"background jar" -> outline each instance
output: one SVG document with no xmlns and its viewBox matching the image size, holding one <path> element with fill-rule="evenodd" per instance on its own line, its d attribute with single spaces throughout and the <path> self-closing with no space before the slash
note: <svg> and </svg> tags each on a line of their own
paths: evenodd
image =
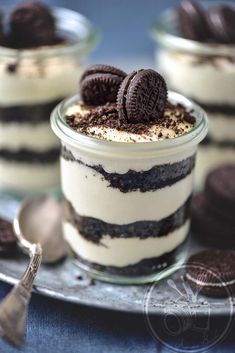
<svg viewBox="0 0 235 353">
<path fill-rule="evenodd" d="M 190 226 L 189 208 L 193 185 L 193 175 L 195 156 L 198 143 L 204 138 L 207 131 L 207 120 L 203 111 L 184 97 L 169 91 L 169 100 L 173 103 L 181 103 L 189 109 L 193 109 L 197 121 L 195 127 L 189 132 L 177 138 L 154 142 L 132 143 L 106 141 L 78 133 L 66 124 L 65 119 L 67 110 L 79 101 L 77 96 L 64 101 L 54 110 L 51 118 L 52 128 L 56 135 L 60 138 L 62 146 L 61 163 L 62 189 L 64 197 L 65 209 L 63 224 L 65 238 L 76 255 L 80 267 L 94 276 L 107 281 L 126 283 L 141 283 L 156 279 L 169 273 L 169 266 L 184 260 L 185 256 L 185 244 Z"/>
<path fill-rule="evenodd" d="M 66 39 L 65 43 L 46 47 L 46 46 L 30 49 L 12 49 L 0 46 L 0 189 L 18 193 L 42 191 L 59 186 L 59 142 L 52 132 L 50 126 L 49 118 L 52 110 L 58 102 L 77 91 L 78 79 L 87 61 L 87 55 L 94 47 L 96 40 L 96 34 L 90 22 L 80 14 L 73 11 L 61 8 L 53 8 L 52 11 L 56 20 L 58 34 Z M 12 9 L 7 9 L 8 14 Z"/>
<path fill-rule="evenodd" d="M 202 187 L 206 176 L 209 171 L 221 164 L 228 163 L 235 163 L 235 51 L 235 45 L 223 45 L 197 42 L 187 39 L 181 37 L 179 27 L 177 15 L 175 9 L 170 9 L 163 14 L 152 28 L 152 36 L 156 43 L 155 57 L 156 65 L 160 72 L 166 77 L 169 87 L 184 95 L 190 99 L 196 102 L 206 110 L 209 120 L 209 130 L 207 138 L 200 144 L 198 153 L 196 169 L 196 184 L 198 188 Z M 211 6 L 217 3 L 212 1 L 203 3 L 206 7 Z"/>
</svg>

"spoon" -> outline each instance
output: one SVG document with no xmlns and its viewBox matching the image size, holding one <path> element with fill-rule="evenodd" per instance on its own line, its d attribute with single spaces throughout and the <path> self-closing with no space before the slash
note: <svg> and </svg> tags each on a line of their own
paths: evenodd
<svg viewBox="0 0 235 353">
<path fill-rule="evenodd" d="M 16 346 L 20 346 L 23 342 L 25 324 L 28 306 L 31 296 L 33 283 L 36 276 L 42 260 L 46 263 L 52 263 L 59 260 L 66 255 L 67 247 L 62 236 L 61 218 L 62 214 L 62 208 L 60 203 L 54 199 L 45 195 L 41 195 L 43 196 L 31 198 L 23 202 L 17 217 L 14 219 L 14 229 L 18 240 L 18 244 L 25 254 L 30 255 L 30 261 L 24 274 L 20 280 L 0 304 L 0 335 Z"/>
<path fill-rule="evenodd" d="M 36 196 L 26 199 L 22 204 L 18 215 L 14 221 L 14 229 L 17 236 L 20 241 L 20 244 L 24 245 L 25 241 L 32 243 L 40 243 L 43 251 L 42 262 L 48 264 L 54 263 L 63 258 L 68 252 L 68 247 L 63 238 L 62 227 L 62 216 L 63 212 L 61 202 L 60 202 L 54 198 L 47 195 L 39 195 L 41 196 Z"/>
</svg>

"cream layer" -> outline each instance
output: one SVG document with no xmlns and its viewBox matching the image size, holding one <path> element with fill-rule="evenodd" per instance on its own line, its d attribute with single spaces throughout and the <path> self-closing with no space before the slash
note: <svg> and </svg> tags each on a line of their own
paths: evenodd
<svg viewBox="0 0 235 353">
<path fill-rule="evenodd" d="M 109 186 L 109 182 L 104 179 L 101 174 L 91 168 L 76 162 L 68 161 L 62 158 L 61 160 L 62 190 L 67 200 L 71 202 L 76 212 L 82 216 L 93 217 L 112 224 L 126 224 L 138 221 L 145 220 L 157 221 L 162 219 L 173 213 L 184 204 L 191 194 L 193 182 L 193 173 L 172 185 L 153 191 L 146 192 L 134 191 L 123 193 L 118 189 Z"/>
<path fill-rule="evenodd" d="M 69 244 L 72 249 L 77 255 L 90 262 L 93 262 L 101 265 L 108 266 L 124 267 L 125 266 L 133 265 L 143 260 L 161 256 L 166 253 L 170 252 L 177 248 L 185 239 L 189 230 L 189 221 L 186 221 L 184 225 L 165 236 L 159 237 L 150 237 L 146 239 L 133 238 L 112 238 L 107 235 L 103 236 L 99 245 L 87 240 L 69 223 L 65 222 L 63 226 L 64 235 L 65 239 Z"/>
<path fill-rule="evenodd" d="M 167 79 L 169 86 L 175 90 L 202 103 L 209 104 L 222 104 L 235 105 L 235 98 L 234 94 L 235 90 L 235 63 L 225 58 L 215 58 L 213 60 L 202 60 L 198 63 L 198 57 L 188 54 L 184 54 L 172 51 L 162 51 L 157 56 L 158 67 Z"/>
<path fill-rule="evenodd" d="M 27 149 L 32 151 L 43 152 L 56 147 L 59 147 L 59 140 L 51 130 L 49 122 L 43 122 L 35 125 L 31 124 L 10 122 L 12 123 L 0 123 L 0 149 L 6 149 L 12 151 L 16 151 L 20 149 Z"/>
<path fill-rule="evenodd" d="M 209 130 L 208 134 L 213 141 L 218 142 L 226 141 L 226 142 L 230 141 L 235 143 L 235 115 L 233 116 L 227 116 L 222 114 L 208 113 L 209 123 Z"/>
<path fill-rule="evenodd" d="M 0 187 L 1 187 L 24 192 L 25 191 L 36 191 L 49 188 L 59 186 L 59 163 L 49 164 L 41 164 L 9 162 L 0 160 Z"/>
<path fill-rule="evenodd" d="M 230 163 L 235 163 L 235 149 L 231 147 L 225 147 L 221 148 L 221 147 L 214 144 L 207 145 L 199 145 L 196 162 L 195 175 L 195 184 L 197 189 L 202 189 L 207 175 L 211 170 L 223 164 Z"/>
<path fill-rule="evenodd" d="M 11 72 L 7 69 L 8 65 L 15 62 L 6 61 L 5 59 L 0 60 L 0 106 L 24 105 L 48 102 L 68 96 L 75 93 L 77 89 L 78 78 L 81 70 L 75 59 L 62 57 L 56 58 L 49 58 L 41 60 L 23 59 L 19 58 L 17 64 L 15 72 Z"/>
</svg>

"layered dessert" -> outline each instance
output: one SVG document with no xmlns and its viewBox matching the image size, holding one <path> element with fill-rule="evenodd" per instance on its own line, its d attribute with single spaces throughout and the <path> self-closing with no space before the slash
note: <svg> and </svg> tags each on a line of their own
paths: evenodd
<svg viewBox="0 0 235 353">
<path fill-rule="evenodd" d="M 14 191 L 29 191 L 42 190 L 46 188 L 57 186 L 59 182 L 59 158 L 60 148 L 59 141 L 51 131 L 49 121 L 50 113 L 60 100 L 75 92 L 81 64 L 81 58 L 78 53 L 79 40 L 84 44 L 85 38 L 78 38 L 80 34 L 74 31 L 74 27 L 67 28 L 63 21 L 64 11 L 66 11 L 67 20 L 70 16 L 75 21 L 77 14 L 71 11 L 59 9 L 53 11 L 41 3 L 34 1 L 20 3 L 9 13 L 4 13 L 1 19 L 0 54 L 0 187 L 10 189 Z"/>
<path fill-rule="evenodd" d="M 235 17 L 235 8 L 221 2 L 221 5 L 211 6 L 207 8 L 202 7 L 198 2 L 190 1 L 183 1 L 175 13 L 172 22 L 176 21 L 176 27 L 181 38 L 174 36 L 168 42 L 169 37 L 167 31 L 171 29 L 166 27 L 166 38 L 160 37 L 160 32 L 156 33 L 157 38 L 163 46 L 157 55 L 157 63 L 162 73 L 166 76 L 169 86 L 173 89 L 185 95 L 201 105 L 207 112 L 209 119 L 209 132 L 207 137 L 200 146 L 198 156 L 196 172 L 197 183 L 199 187 L 203 184 L 206 176 L 209 171 L 215 167 L 225 162 L 231 163 L 235 163 L 235 51 L 234 47 L 235 41 L 235 33 L 234 29 Z"/>
<path fill-rule="evenodd" d="M 95 65 L 88 69 L 82 76 L 80 84 L 80 97 L 59 106 L 52 116 L 52 126 L 55 133 L 60 137 L 62 144 L 61 164 L 62 186 L 65 201 L 64 236 L 76 255 L 82 268 L 87 269 L 92 273 L 102 273 L 107 275 L 136 278 L 152 275 L 161 271 L 177 261 L 188 234 L 189 226 L 189 209 L 192 187 L 196 148 L 198 141 L 205 134 L 206 126 L 197 134 L 199 116 L 190 102 L 181 96 L 173 93 L 168 93 L 164 79 L 160 74 L 152 70 L 143 70 L 135 71 L 128 75 L 121 70 L 105 65 Z M 191 137 L 193 130 L 196 134 Z"/>
</svg>

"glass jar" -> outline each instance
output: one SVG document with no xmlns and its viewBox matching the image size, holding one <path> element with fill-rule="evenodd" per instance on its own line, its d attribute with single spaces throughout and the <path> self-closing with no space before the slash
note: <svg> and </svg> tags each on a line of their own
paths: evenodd
<svg viewBox="0 0 235 353">
<path fill-rule="evenodd" d="M 83 71 L 88 54 L 94 47 L 97 37 L 93 27 L 85 17 L 73 11 L 61 8 L 52 9 L 56 21 L 58 34 L 67 40 L 67 43 L 50 46 L 45 46 L 32 49 L 12 49 L 0 46 L 0 189 L 18 194 L 29 192 L 43 191 L 59 186 L 59 162 L 60 146 L 58 140 L 51 131 L 49 119 L 51 111 L 61 100 L 77 91 L 79 75 Z"/>
<path fill-rule="evenodd" d="M 65 116 L 68 109 L 78 102 L 78 96 L 73 97 L 64 101 L 56 107 L 52 114 L 51 120 L 52 128 L 61 141 L 62 146 L 61 161 L 61 172 L 65 209 L 63 223 L 64 236 L 75 254 L 79 266 L 93 276 L 102 280 L 118 283 L 142 283 L 157 279 L 169 273 L 169 266 L 183 261 L 185 257 L 185 245 L 189 229 L 189 207 L 193 184 L 193 173 L 195 157 L 198 143 L 205 137 L 207 130 L 207 119 L 202 109 L 179 94 L 169 92 L 169 100 L 173 103 L 181 103 L 189 109 L 193 109 L 197 120 L 194 128 L 183 136 L 162 141 L 134 143 L 114 142 L 101 140 L 78 133 L 66 124 Z"/>
<path fill-rule="evenodd" d="M 223 45 L 198 42 L 183 38 L 180 35 L 177 15 L 175 9 L 169 9 L 161 16 L 152 29 L 152 36 L 156 43 L 156 65 L 159 70 L 166 78 L 170 88 L 186 96 L 199 104 L 204 108 L 207 113 L 209 120 L 209 132 L 207 138 L 200 144 L 198 152 L 196 172 L 196 184 L 199 189 L 203 187 L 205 178 L 209 171 L 221 164 L 226 163 L 235 163 L 235 51 L 235 45 Z M 210 7 L 218 2 L 211 1 L 203 4 Z"/>
</svg>

